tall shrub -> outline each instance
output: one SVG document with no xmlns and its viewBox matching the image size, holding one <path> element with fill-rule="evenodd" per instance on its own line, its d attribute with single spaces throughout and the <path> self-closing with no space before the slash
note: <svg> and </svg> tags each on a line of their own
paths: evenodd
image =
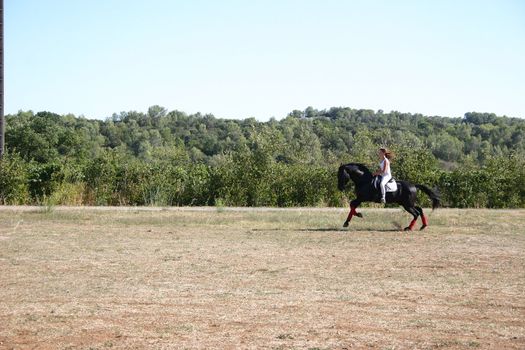
<svg viewBox="0 0 525 350">
<path fill-rule="evenodd" d="M 18 154 L 14 153 L 6 152 L 0 162 L 0 204 L 25 204 L 29 201 L 28 178 L 27 165 Z"/>
</svg>

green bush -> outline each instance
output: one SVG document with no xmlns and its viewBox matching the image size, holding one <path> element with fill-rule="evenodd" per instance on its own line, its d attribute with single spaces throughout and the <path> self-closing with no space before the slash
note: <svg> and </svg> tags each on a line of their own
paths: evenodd
<svg viewBox="0 0 525 350">
<path fill-rule="evenodd" d="M 119 167 L 124 166 L 127 162 L 124 156 L 116 151 L 104 151 L 98 156 L 94 158 L 87 164 L 84 175 L 86 186 L 86 204 L 91 205 L 108 205 L 133 204 L 122 199 L 130 195 L 127 193 L 121 193 L 117 190 L 119 181 L 122 176 L 122 172 L 119 173 Z"/>
<path fill-rule="evenodd" d="M 15 153 L 5 153 L 3 158 L 0 161 L 0 203 L 5 205 L 8 204 L 10 205 L 25 204 L 29 203 L 28 174 L 27 163 L 23 161 L 19 155 Z"/>
<path fill-rule="evenodd" d="M 216 190 L 216 186 L 213 182 L 214 178 L 212 168 L 203 164 L 196 164 L 189 166 L 183 187 L 180 195 L 180 199 L 179 203 L 182 205 L 200 206 L 211 205 L 215 205 Z"/>
<path fill-rule="evenodd" d="M 463 208 L 469 207 L 482 208 L 516 208 L 525 207 L 525 162 L 523 156 L 512 155 L 509 157 L 495 157 L 488 159 L 486 165 L 478 168 L 470 167 L 462 167 L 450 172 L 442 172 L 439 181 L 439 186 L 445 205 Z"/>
</svg>

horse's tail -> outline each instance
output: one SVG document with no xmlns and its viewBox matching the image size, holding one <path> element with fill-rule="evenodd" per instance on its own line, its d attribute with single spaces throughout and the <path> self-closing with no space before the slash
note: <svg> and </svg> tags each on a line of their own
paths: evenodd
<svg viewBox="0 0 525 350">
<path fill-rule="evenodd" d="M 425 185 L 416 184 L 415 187 L 419 189 L 429 196 L 432 201 L 432 208 L 433 210 L 440 206 L 440 198 L 439 193 L 436 192 L 438 191 L 434 191 Z"/>
</svg>

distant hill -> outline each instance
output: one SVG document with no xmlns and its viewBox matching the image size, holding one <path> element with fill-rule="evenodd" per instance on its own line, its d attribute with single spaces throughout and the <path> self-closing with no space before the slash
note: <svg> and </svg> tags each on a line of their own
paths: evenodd
<svg viewBox="0 0 525 350">
<path fill-rule="evenodd" d="M 146 113 L 132 111 L 119 113 L 104 121 L 79 118 L 72 115 L 61 116 L 50 112 L 20 112 L 16 115 L 7 116 L 6 147 L 21 153 L 26 160 L 33 159 L 44 162 L 57 157 L 90 157 L 97 154 L 101 149 L 116 149 L 142 159 L 148 159 L 155 156 L 155 150 L 176 146 L 184 149 L 192 161 L 213 164 L 214 158 L 222 154 L 248 146 L 248 140 L 253 132 L 262 132 L 272 135 L 273 140 L 280 145 L 275 157 L 280 161 L 290 163 L 326 164 L 345 160 L 375 151 L 378 146 L 396 147 L 427 148 L 439 160 L 448 165 L 470 161 L 483 162 L 489 157 L 525 151 L 525 120 L 497 116 L 491 113 L 466 113 L 463 118 L 429 117 L 424 115 L 345 108 L 332 108 L 328 110 L 317 110 L 310 107 L 303 111 L 293 111 L 285 119 L 260 122 L 252 118 L 241 120 L 216 119 L 213 115 L 189 114 L 178 111 L 169 111 L 159 106 L 151 106 Z"/>
</svg>

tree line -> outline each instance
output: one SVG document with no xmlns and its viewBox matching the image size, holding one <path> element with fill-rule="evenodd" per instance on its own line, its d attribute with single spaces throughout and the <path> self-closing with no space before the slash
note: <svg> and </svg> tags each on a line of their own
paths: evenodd
<svg viewBox="0 0 525 350">
<path fill-rule="evenodd" d="M 340 163 L 359 162 L 375 168 L 377 147 L 384 146 L 391 148 L 396 155 L 392 166 L 395 177 L 436 187 L 441 193 L 444 205 L 455 207 L 488 207 L 492 208 L 525 207 L 525 120 L 497 116 L 490 113 L 467 113 L 461 118 L 431 117 L 418 114 L 337 108 L 318 110 L 310 107 L 302 111 L 294 111 L 281 120 L 258 121 L 253 118 L 238 120 L 221 119 L 209 114 L 188 114 L 178 111 L 169 111 L 159 106 L 151 106 L 146 113 L 133 111 L 117 113 L 105 120 L 92 120 L 81 117 L 44 112 L 21 111 L 14 115 L 6 116 L 6 154 L 0 163 L 0 203 L 8 204 L 137 205 L 331 206 L 343 206 L 351 193 L 339 193 L 336 188 L 336 171 Z"/>
</svg>

